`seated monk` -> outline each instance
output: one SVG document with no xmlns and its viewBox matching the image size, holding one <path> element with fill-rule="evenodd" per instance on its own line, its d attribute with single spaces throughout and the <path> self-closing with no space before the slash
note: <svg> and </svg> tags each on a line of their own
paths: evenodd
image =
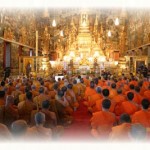
<svg viewBox="0 0 150 150">
<path fill-rule="evenodd" d="M 46 100 L 42 102 L 42 108 L 41 112 L 45 114 L 45 127 L 54 128 L 57 124 L 57 120 L 55 112 L 53 112 L 49 110 L 50 106 L 50 101 L 48 100 Z"/>
<path fill-rule="evenodd" d="M 84 82 L 87 88 L 88 87 L 90 86 L 90 83 L 89 76 L 86 76 L 86 78 L 83 78 Z"/>
<path fill-rule="evenodd" d="M 136 112 L 132 115 L 132 123 L 139 123 L 143 125 L 144 127 L 149 128 L 150 126 L 150 112 L 148 110 L 150 103 L 148 100 L 149 99 L 143 99 L 141 105 L 142 103 L 142 110 L 140 110 Z"/>
<path fill-rule="evenodd" d="M 2 141 L 6 141 L 10 142 L 11 139 L 12 141 L 12 136 L 7 126 L 1 123 L 0 124 L 0 139 L 2 143 Z"/>
<path fill-rule="evenodd" d="M 79 104 L 76 98 L 76 96 L 72 88 L 73 88 L 73 85 L 72 84 L 68 84 L 67 87 L 68 88 L 66 92 L 65 96 L 69 103 L 71 107 L 75 110 L 79 107 Z"/>
<path fill-rule="evenodd" d="M 93 108 L 93 112 L 99 111 L 102 110 L 102 103 L 103 99 L 110 99 L 108 98 L 109 96 L 109 89 L 103 89 L 102 92 L 103 98 L 99 100 L 96 100 L 95 106 Z M 115 101 L 111 100 L 111 105 L 109 109 L 110 112 L 114 112 L 116 104 Z"/>
<path fill-rule="evenodd" d="M 150 86 L 148 86 L 148 91 L 147 89 L 144 93 L 144 97 L 148 99 L 150 102 Z"/>
<path fill-rule="evenodd" d="M 4 121 L 5 125 L 10 128 L 10 127 L 12 123 L 13 122 L 19 118 L 19 116 L 18 109 L 16 105 L 14 105 L 14 100 L 12 96 L 10 95 L 9 94 L 6 98 L 5 110 Z"/>
<path fill-rule="evenodd" d="M 78 84 L 76 79 L 73 80 L 73 85 L 72 90 L 74 91 L 77 101 L 81 100 L 80 99 L 80 88 L 79 84 Z"/>
<path fill-rule="evenodd" d="M 42 85 L 39 89 L 39 95 L 35 97 L 34 97 L 33 101 L 37 106 L 37 107 L 39 111 L 42 107 L 42 102 L 47 99 L 48 100 L 50 100 L 50 96 L 49 96 L 45 94 L 45 90 L 43 86 Z"/>
<path fill-rule="evenodd" d="M 26 95 L 26 100 L 19 103 L 18 105 L 19 117 L 20 119 L 24 119 L 27 123 L 30 123 L 31 116 L 31 112 L 37 108 L 35 104 L 33 103 L 32 98 L 32 93 L 31 92 L 27 92 Z"/>
<path fill-rule="evenodd" d="M 19 95 L 23 94 L 21 90 L 20 91 L 20 87 L 18 83 L 15 88 L 16 88 L 16 90 L 12 92 L 12 96 L 14 97 L 14 104 L 17 106 L 19 102 Z"/>
<path fill-rule="evenodd" d="M 62 90 L 58 90 L 55 101 L 55 105 L 57 112 L 54 112 L 58 114 L 58 120 L 59 122 L 64 124 L 67 123 L 71 123 L 72 119 L 73 110 L 69 105 L 69 103 L 66 98 L 63 91 Z"/>
<path fill-rule="evenodd" d="M 126 95 L 130 92 L 134 93 L 135 91 L 134 90 L 135 86 L 132 84 L 130 84 L 129 89 L 129 90 L 125 92 L 125 96 Z"/>
<path fill-rule="evenodd" d="M 117 95 L 113 97 L 113 100 L 117 103 L 115 104 L 121 103 L 125 101 L 126 101 L 126 97 L 122 94 L 122 89 L 118 88 L 120 89 L 117 89 Z"/>
<path fill-rule="evenodd" d="M 91 123 L 92 131 L 91 129 L 91 134 L 96 138 L 101 138 L 103 139 L 108 138 L 109 134 L 111 131 L 112 125 L 113 127 L 116 123 L 116 118 L 114 114 L 110 112 L 109 113 L 109 109 L 111 105 L 111 101 L 107 99 L 104 99 L 102 103 L 102 111 L 99 111 L 95 113 L 93 113 L 93 115 L 90 121 Z"/>
<path fill-rule="evenodd" d="M 116 85 L 117 84 L 113 83 L 112 82 L 110 90 L 108 91 L 110 91 L 109 98 L 112 99 L 117 95 Z"/>
<path fill-rule="evenodd" d="M 41 140 L 43 141 L 48 140 L 48 141 L 52 139 L 52 130 L 50 128 L 46 128 L 44 127 L 45 119 L 45 114 L 41 112 L 37 112 L 35 115 L 35 119 L 36 125 L 32 127 L 27 130 L 27 134 L 26 135 L 28 139 L 32 139 L 33 141 L 36 140 L 41 141 Z"/>
<path fill-rule="evenodd" d="M 14 90 L 15 92 L 15 88 L 12 82 L 10 82 L 7 90 L 7 95 L 11 95 Z"/>
<path fill-rule="evenodd" d="M 11 126 L 11 132 L 13 136 L 14 139 L 15 137 L 15 142 L 17 138 L 17 141 L 20 140 L 26 140 L 26 136 L 28 128 L 28 125 L 26 121 L 24 120 L 17 120 L 13 122 Z"/>
<path fill-rule="evenodd" d="M 85 97 L 83 98 L 86 100 L 88 100 L 89 96 L 94 95 L 92 94 L 96 94 L 95 86 L 94 81 L 91 81 L 90 83 L 90 87 L 86 87 L 85 93 Z"/>
<path fill-rule="evenodd" d="M 25 101 L 26 99 L 26 93 L 30 91 L 29 87 L 25 87 L 24 91 L 25 89 L 25 93 L 20 94 L 19 97 L 19 102 Z"/>
<path fill-rule="evenodd" d="M 112 127 L 112 130 L 109 136 L 110 141 L 117 141 L 115 142 L 119 141 L 123 141 L 121 142 L 128 140 L 128 133 L 130 129 L 131 123 L 131 119 L 129 115 L 127 114 L 123 114 L 120 116 L 119 125 Z"/>
<path fill-rule="evenodd" d="M 87 104 L 88 107 L 92 107 L 95 105 L 96 101 L 102 99 L 103 98 L 101 94 L 101 88 L 99 87 L 96 88 L 97 93 L 98 94 L 96 94 L 89 96 L 89 98 Z M 89 108 L 89 109 L 90 109 L 91 108 Z"/>
<path fill-rule="evenodd" d="M 118 115 L 120 115 L 124 113 L 126 113 L 130 115 L 134 114 L 139 108 L 137 104 L 133 102 L 134 94 L 135 93 L 129 92 L 127 94 L 127 101 L 122 102 L 120 106 L 115 108 L 115 109 L 118 113 Z"/>
<path fill-rule="evenodd" d="M 0 85 L 0 91 L 4 91 L 7 92 L 7 88 L 5 84 L 5 81 L 2 81 Z"/>
<path fill-rule="evenodd" d="M 135 86 L 135 87 L 134 91 L 135 89 L 133 102 L 138 103 L 136 104 L 140 105 L 142 100 L 143 100 L 144 97 L 140 95 L 140 87 L 139 86 Z"/>
<path fill-rule="evenodd" d="M 142 124 L 138 123 L 134 124 L 132 124 L 130 128 L 129 132 L 128 136 L 129 134 L 129 141 L 136 142 L 145 141 L 149 140 L 146 138 L 148 137 L 147 134 L 148 134 L 146 129 Z"/>
<path fill-rule="evenodd" d="M 33 97 L 33 98 L 39 95 L 39 92 L 37 90 L 35 85 L 31 85 L 31 90 Z"/>
<path fill-rule="evenodd" d="M 79 84 L 78 82 L 78 85 L 80 89 L 80 100 L 83 100 L 85 95 L 86 85 L 85 86 L 84 81 L 81 77 Z"/>
</svg>

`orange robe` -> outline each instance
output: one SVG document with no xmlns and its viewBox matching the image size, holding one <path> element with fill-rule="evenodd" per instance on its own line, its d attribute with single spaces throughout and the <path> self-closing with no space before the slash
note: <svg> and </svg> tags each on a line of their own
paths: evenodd
<svg viewBox="0 0 150 150">
<path fill-rule="evenodd" d="M 89 96 L 88 102 L 88 106 L 91 107 L 95 105 L 97 100 L 99 100 L 103 98 L 101 94 L 97 93 L 96 94 Z"/>
<path fill-rule="evenodd" d="M 110 92 L 109 98 L 112 99 L 117 95 L 117 93 L 116 89 L 111 89 L 109 90 Z"/>
<path fill-rule="evenodd" d="M 84 99 L 87 100 L 88 100 L 88 97 L 97 93 L 95 89 L 88 87 L 86 87 L 85 95 Z"/>
<path fill-rule="evenodd" d="M 119 94 L 115 96 L 114 96 L 113 100 L 117 103 L 120 103 L 126 101 L 126 99 L 124 95 L 120 94 Z"/>
<path fill-rule="evenodd" d="M 121 113 L 118 115 L 124 114 L 122 113 L 126 113 L 130 115 L 134 114 L 138 109 L 138 108 L 134 103 L 127 101 L 123 102 L 122 102 L 120 107 L 118 107 L 119 110 L 117 111 Z"/>
<path fill-rule="evenodd" d="M 135 112 L 132 117 L 132 123 L 139 123 L 146 127 L 150 127 L 150 112 L 145 110 L 141 110 L 136 112 Z"/>
<path fill-rule="evenodd" d="M 144 97 L 148 99 L 150 102 L 150 90 L 148 90 L 144 92 Z"/>
<path fill-rule="evenodd" d="M 108 136 L 111 130 L 112 126 L 116 123 L 116 119 L 114 114 L 110 112 L 100 111 L 99 112 L 93 113 L 93 116 L 90 121 L 91 121 L 91 124 L 92 128 L 97 130 L 99 135 L 103 137 L 106 136 Z"/>
<path fill-rule="evenodd" d="M 140 105 L 142 100 L 143 100 L 144 97 L 139 94 L 140 93 L 134 92 L 134 96 L 133 101 L 134 102 Z"/>
<path fill-rule="evenodd" d="M 103 98 L 101 99 L 96 101 L 96 104 L 93 110 L 93 112 L 100 111 L 102 110 L 102 104 Z M 116 104 L 112 99 L 111 101 L 111 105 L 109 109 L 110 112 L 114 112 Z"/>
<path fill-rule="evenodd" d="M 84 78 L 83 81 L 84 79 L 84 83 L 86 86 L 87 87 L 91 86 L 90 85 L 90 81 L 89 80 Z"/>
<path fill-rule="evenodd" d="M 109 139 L 112 141 L 122 141 L 130 139 L 128 137 L 128 133 L 130 129 L 131 125 L 130 123 L 123 123 L 123 124 L 113 127 L 112 126 L 112 130 L 109 136 Z"/>
</svg>

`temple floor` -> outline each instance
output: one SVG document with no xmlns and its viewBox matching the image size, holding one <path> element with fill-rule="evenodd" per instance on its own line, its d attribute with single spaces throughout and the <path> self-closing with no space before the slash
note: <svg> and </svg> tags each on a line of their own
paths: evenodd
<svg viewBox="0 0 150 150">
<path fill-rule="evenodd" d="M 84 106 L 83 101 L 81 101 L 80 104 L 79 108 L 73 113 L 73 120 L 72 124 L 66 127 L 64 131 L 64 133 L 60 140 L 64 140 L 67 141 L 65 140 L 75 141 L 73 140 L 78 141 L 78 140 L 80 141 L 89 140 L 91 141 L 93 139 L 90 133 L 90 128 L 91 130 L 90 123 L 91 114 L 88 113 L 87 109 L 88 108 Z"/>
</svg>

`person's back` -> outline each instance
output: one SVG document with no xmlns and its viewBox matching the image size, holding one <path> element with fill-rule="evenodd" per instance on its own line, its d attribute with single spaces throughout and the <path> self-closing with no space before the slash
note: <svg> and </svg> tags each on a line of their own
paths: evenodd
<svg viewBox="0 0 150 150">
<path fill-rule="evenodd" d="M 19 101 L 19 95 L 23 94 L 21 90 L 20 92 L 20 86 L 18 85 L 16 85 L 16 90 L 12 92 L 12 96 L 14 97 L 14 104 L 17 105 L 18 105 Z"/>
<path fill-rule="evenodd" d="M 122 94 L 122 90 L 121 89 L 117 89 L 117 95 L 113 97 L 113 99 L 116 103 L 120 103 L 126 101 L 126 99 L 124 95 Z"/>
<path fill-rule="evenodd" d="M 17 120 L 19 116 L 18 111 L 18 110 L 17 106 L 14 105 L 14 101 L 13 96 L 9 95 L 6 97 L 6 102 L 4 112 L 4 120 L 5 126 L 6 124 L 9 128 L 11 124 L 11 123 L 16 120 Z"/>
<path fill-rule="evenodd" d="M 55 112 L 53 112 L 49 110 L 50 106 L 50 102 L 47 100 L 46 100 L 42 102 L 42 108 L 41 112 L 45 114 L 45 127 L 47 127 L 54 128 L 57 124 L 57 120 Z"/>
<path fill-rule="evenodd" d="M 150 86 L 148 86 L 148 88 L 144 93 L 144 97 L 148 99 L 150 102 Z"/>
<path fill-rule="evenodd" d="M 40 110 L 42 107 L 42 102 L 46 99 L 50 100 L 50 97 L 43 92 L 45 92 L 44 87 L 41 86 L 39 89 L 39 95 L 35 97 L 34 97 L 33 101 L 38 107 Z"/>
<path fill-rule="evenodd" d="M 5 125 L 1 123 L 0 124 L 0 141 L 3 142 L 1 141 L 6 141 L 10 142 L 11 139 L 12 141 L 12 136 L 6 125 Z"/>
<path fill-rule="evenodd" d="M 135 86 L 134 98 L 133 101 L 138 104 L 140 105 L 143 98 L 143 96 L 141 96 L 140 91 L 140 87 L 139 86 Z"/>
<path fill-rule="evenodd" d="M 17 138 L 17 142 L 19 139 L 20 141 L 23 140 L 23 142 L 26 138 L 26 135 L 28 128 L 27 122 L 24 120 L 17 120 L 13 122 L 11 126 L 11 132 L 15 141 L 16 141 Z"/>
<path fill-rule="evenodd" d="M 136 112 L 132 115 L 132 123 L 139 123 L 146 127 L 150 127 L 150 112 L 148 110 L 150 104 L 148 100 L 147 99 L 143 99 L 142 102 L 142 110 L 140 110 Z"/>
<path fill-rule="evenodd" d="M 128 101 L 122 102 L 121 106 L 120 107 L 120 108 L 122 112 L 120 113 L 126 113 L 130 115 L 134 114 L 138 109 L 138 106 L 133 102 L 132 101 L 134 97 L 134 94 L 131 92 L 130 91 L 127 95 Z"/>
<path fill-rule="evenodd" d="M 130 129 L 131 125 L 131 119 L 129 115 L 127 114 L 122 114 L 120 117 L 119 123 L 120 123 L 119 125 L 112 127 L 112 130 L 109 136 L 109 140 L 111 141 L 115 141 L 118 142 L 116 141 L 126 142 L 128 139 L 128 133 Z"/>
<path fill-rule="evenodd" d="M 20 119 L 24 119 L 24 120 L 28 122 L 26 123 L 30 123 L 31 115 L 32 110 L 36 109 L 36 105 L 32 102 L 32 93 L 31 92 L 27 92 L 26 95 L 27 99 L 24 101 L 19 103 L 18 106 L 19 115 Z"/>
<path fill-rule="evenodd" d="M 109 134 L 113 125 L 115 125 L 116 121 L 116 118 L 114 114 L 110 112 L 109 113 L 109 109 L 111 105 L 111 101 L 107 99 L 105 99 L 104 101 L 103 99 L 102 106 L 102 111 L 101 111 L 94 113 L 93 114 L 93 115 L 90 121 L 91 122 L 92 132 L 91 130 L 92 135 L 96 137 L 97 135 L 97 139 L 99 136 L 100 138 L 104 138 L 108 137 Z"/>
<path fill-rule="evenodd" d="M 35 119 L 36 125 L 28 129 L 27 134 L 27 138 L 32 139 L 33 141 L 35 140 L 42 141 L 49 140 L 47 141 L 51 140 L 52 136 L 52 130 L 50 128 L 46 128 L 43 126 L 45 121 L 45 114 L 41 112 L 37 112 L 35 115 Z"/>
<path fill-rule="evenodd" d="M 90 82 L 90 87 L 86 87 L 85 94 L 85 95 L 84 99 L 87 100 L 88 100 L 88 97 L 94 94 L 96 94 L 95 86 L 93 81 Z"/>
<path fill-rule="evenodd" d="M 113 83 L 111 85 L 110 91 L 109 98 L 112 99 L 117 95 L 116 85 L 117 84 Z"/>
</svg>

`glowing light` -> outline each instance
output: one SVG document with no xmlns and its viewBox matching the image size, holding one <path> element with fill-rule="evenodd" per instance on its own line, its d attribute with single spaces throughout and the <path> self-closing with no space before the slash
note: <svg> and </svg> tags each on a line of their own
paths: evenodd
<svg viewBox="0 0 150 150">
<path fill-rule="evenodd" d="M 118 61 L 114 61 L 114 64 L 117 65 L 118 65 Z"/>
<path fill-rule="evenodd" d="M 79 62 L 81 58 L 80 57 L 76 57 L 76 61 Z"/>
<path fill-rule="evenodd" d="M 56 63 L 55 61 L 50 61 L 51 67 L 55 67 Z"/>
<path fill-rule="evenodd" d="M 119 24 L 119 19 L 117 17 L 115 20 L 115 25 L 118 26 Z"/>
<path fill-rule="evenodd" d="M 106 60 L 105 56 L 100 56 L 98 60 L 100 62 L 105 62 Z"/>
<path fill-rule="evenodd" d="M 63 30 L 60 31 L 60 36 L 63 37 L 64 35 Z"/>
<path fill-rule="evenodd" d="M 69 56 L 71 57 L 75 57 L 75 55 L 73 51 L 71 51 Z"/>
<path fill-rule="evenodd" d="M 52 23 L 52 26 L 55 27 L 56 27 L 56 23 L 55 18 Z"/>
<path fill-rule="evenodd" d="M 90 57 L 87 59 L 91 62 L 94 60 L 92 59 L 94 58 Z"/>
<path fill-rule="evenodd" d="M 100 52 L 96 51 L 93 56 L 95 57 L 99 57 L 99 53 Z"/>
<path fill-rule="evenodd" d="M 108 37 L 111 37 L 111 31 L 109 29 L 108 33 Z"/>
</svg>

